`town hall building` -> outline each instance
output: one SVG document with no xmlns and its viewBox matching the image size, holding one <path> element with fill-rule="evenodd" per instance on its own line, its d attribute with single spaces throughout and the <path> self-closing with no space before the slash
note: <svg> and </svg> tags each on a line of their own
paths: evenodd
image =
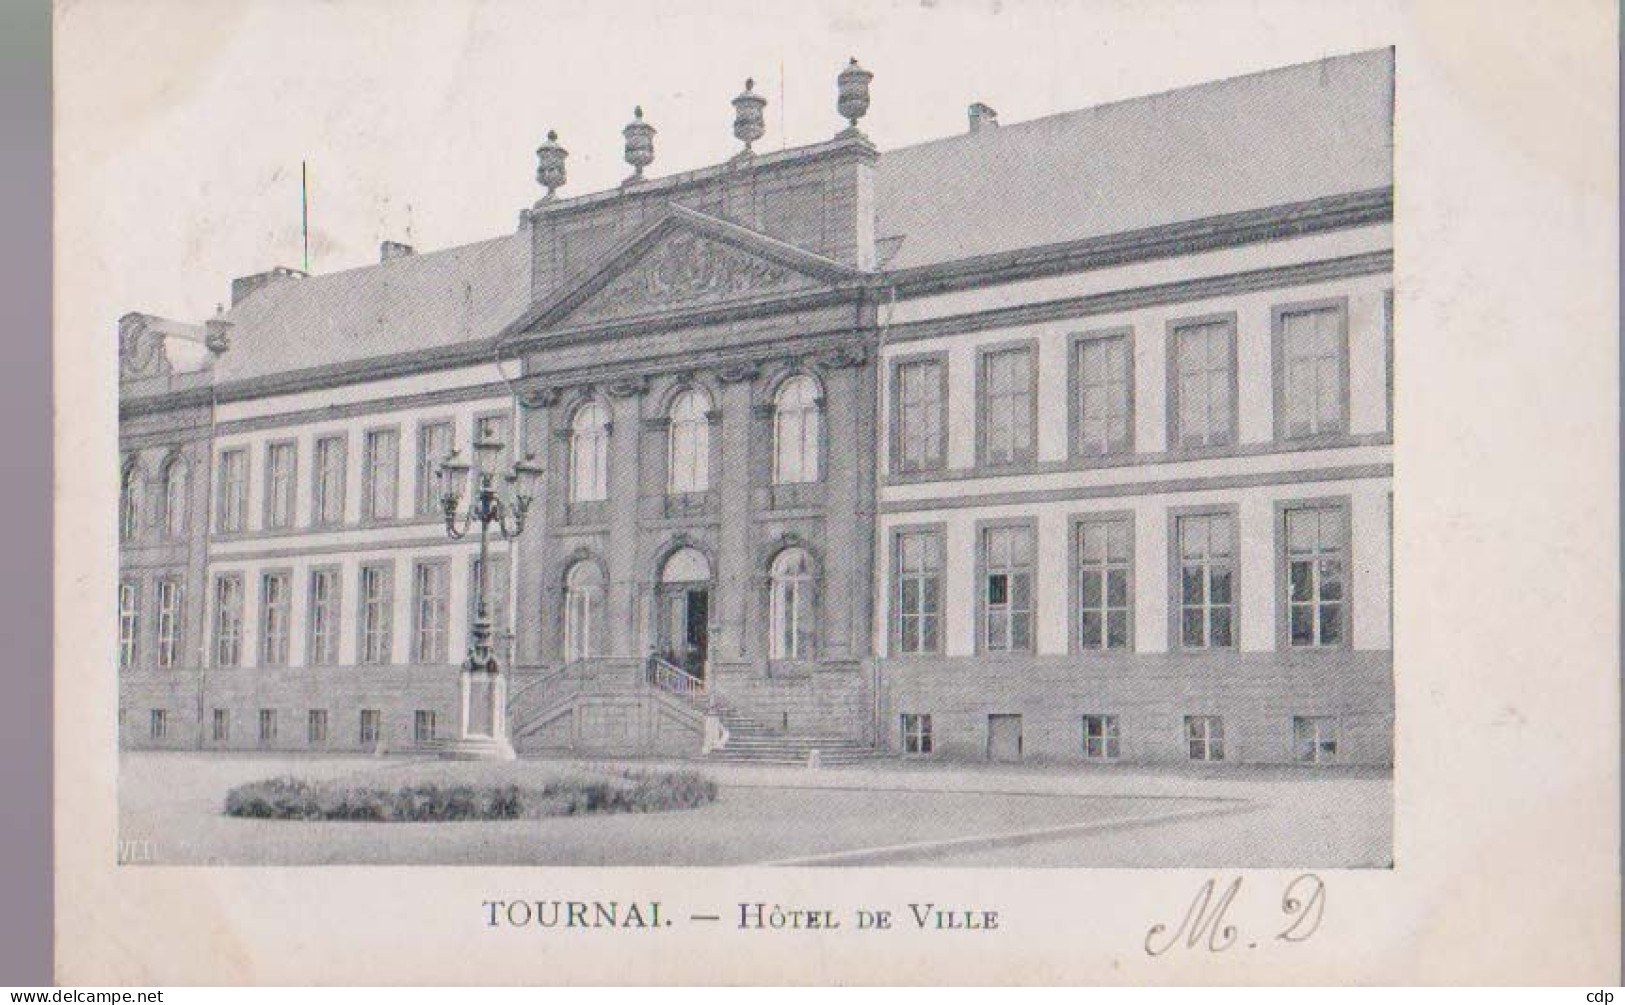
<svg viewBox="0 0 1625 1005">
<path fill-rule="evenodd" d="M 551 134 L 537 152 L 542 196 L 505 236 L 435 252 L 385 241 L 377 265 L 319 276 L 281 268 L 235 281 L 229 309 L 195 326 L 137 313 L 121 321 L 120 731 L 128 748 L 429 751 L 457 730 L 458 679 L 484 571 L 512 745 L 523 755 L 653 755 L 834 764 L 874 757 L 1045 762 L 1390 764 L 1392 755 L 1392 51 L 1381 49 L 1013 124 L 976 102 L 961 135 L 884 151 L 861 129 L 873 76 L 854 61 L 838 74 L 830 140 L 760 153 L 767 102 L 750 84 L 733 100 L 740 151 L 723 164 L 654 176 L 655 130 L 639 110 L 624 130 L 630 177 L 612 190 L 569 196 L 565 143 Z M 447 536 L 441 463 L 484 442 L 539 471 L 524 531 L 493 538 L 485 570 L 475 540 Z"/>
</svg>

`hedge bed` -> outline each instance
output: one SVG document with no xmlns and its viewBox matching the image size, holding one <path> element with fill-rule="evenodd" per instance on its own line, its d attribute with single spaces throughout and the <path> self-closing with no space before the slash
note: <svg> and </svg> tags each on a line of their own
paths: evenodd
<svg viewBox="0 0 1625 1005">
<path fill-rule="evenodd" d="M 592 814 L 656 812 L 694 808 L 715 801 L 718 787 L 710 778 L 696 772 L 627 770 L 597 776 L 552 778 L 537 786 L 518 783 L 416 781 L 390 787 L 366 780 L 346 779 L 315 781 L 286 776 L 239 785 L 227 793 L 224 810 L 228 816 L 263 819 L 398 822 L 504 820 Z"/>
</svg>

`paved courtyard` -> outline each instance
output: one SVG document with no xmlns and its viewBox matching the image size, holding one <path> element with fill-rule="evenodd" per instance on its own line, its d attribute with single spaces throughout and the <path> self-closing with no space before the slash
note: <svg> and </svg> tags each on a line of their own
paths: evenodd
<svg viewBox="0 0 1625 1005">
<path fill-rule="evenodd" d="M 1230 767 L 1204 770 L 892 762 L 821 770 L 683 762 L 523 761 L 507 765 L 442 765 L 433 770 L 520 782 L 571 767 L 683 767 L 699 769 L 719 782 L 717 802 L 692 811 L 493 822 L 419 823 L 298 822 L 234 819 L 221 813 L 226 791 L 238 783 L 290 773 L 310 779 L 360 775 L 380 786 L 428 766 L 408 758 L 330 757 L 124 752 L 120 775 L 121 848 L 127 861 L 163 864 L 311 865 L 317 864 L 798 865 L 1385 867 L 1391 860 L 1391 780 L 1388 772 Z"/>
</svg>

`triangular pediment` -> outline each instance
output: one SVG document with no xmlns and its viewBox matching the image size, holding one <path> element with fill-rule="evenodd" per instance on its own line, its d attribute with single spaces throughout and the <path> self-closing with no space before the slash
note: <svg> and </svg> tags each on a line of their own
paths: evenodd
<svg viewBox="0 0 1625 1005">
<path fill-rule="evenodd" d="M 508 329 L 510 334 L 592 326 L 626 320 L 677 315 L 827 291 L 863 276 L 857 270 L 715 217 L 674 205 L 668 214 L 610 252 L 581 279 L 534 308 Z"/>
</svg>

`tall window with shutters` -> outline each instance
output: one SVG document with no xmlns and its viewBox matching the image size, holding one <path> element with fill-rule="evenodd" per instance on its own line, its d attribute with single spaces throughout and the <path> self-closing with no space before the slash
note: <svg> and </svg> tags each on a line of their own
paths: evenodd
<svg viewBox="0 0 1625 1005">
<path fill-rule="evenodd" d="M 437 476 L 438 467 L 448 456 L 452 450 L 454 426 L 450 421 L 436 421 L 422 424 L 418 430 L 417 456 L 415 472 L 415 513 L 419 516 L 434 516 L 442 513 Z"/>
<path fill-rule="evenodd" d="M 259 664 L 263 666 L 287 666 L 289 655 L 290 605 L 291 573 L 284 571 L 270 571 L 261 575 Z"/>
<path fill-rule="evenodd" d="M 140 588 L 138 582 L 126 580 L 120 583 L 118 590 L 119 614 L 119 665 L 121 669 L 134 666 L 136 660 L 139 635 Z"/>
<path fill-rule="evenodd" d="M 1177 515 L 1175 529 L 1178 647 L 1187 650 L 1234 648 L 1237 620 L 1235 517 L 1229 512 L 1204 512 Z"/>
<path fill-rule="evenodd" d="M 1074 545 L 1077 607 L 1076 626 L 1078 650 L 1087 652 L 1128 650 L 1132 648 L 1132 519 L 1127 516 L 1079 519 L 1074 528 Z"/>
<path fill-rule="evenodd" d="M 1008 465 L 1032 460 L 1034 450 L 1035 400 L 1033 348 L 1024 346 L 986 351 L 981 358 L 979 417 L 979 461 L 986 465 Z"/>
<path fill-rule="evenodd" d="M 242 573 L 230 573 L 218 575 L 215 582 L 214 665 L 221 668 L 238 667 L 241 662 L 244 594 Z"/>
<path fill-rule="evenodd" d="M 1184 323 L 1173 328 L 1170 339 L 1170 449 L 1197 448 L 1230 445 L 1236 441 L 1236 373 L 1235 322 L 1230 319 Z"/>
<path fill-rule="evenodd" d="M 217 515 L 217 530 L 224 533 L 238 532 L 245 529 L 248 483 L 248 455 L 246 449 L 237 448 L 223 451 L 220 455 L 219 500 Z"/>
<path fill-rule="evenodd" d="M 894 586 L 892 620 L 895 652 L 904 655 L 940 654 L 942 646 L 942 609 L 944 560 L 942 531 L 935 529 L 915 529 L 897 532 L 894 540 L 893 577 Z"/>
<path fill-rule="evenodd" d="M 448 659 L 449 567 L 445 560 L 416 561 L 413 574 L 414 635 L 412 661 L 422 664 L 444 664 Z"/>
<path fill-rule="evenodd" d="M 307 654 L 307 664 L 314 666 L 330 666 L 338 663 L 341 619 L 340 592 L 340 571 L 338 567 L 323 567 L 310 570 Z"/>
<path fill-rule="evenodd" d="M 943 466 L 945 458 L 946 357 L 931 357 L 898 362 L 893 373 L 893 409 L 892 468 L 899 473 L 915 473 L 935 470 Z"/>
<path fill-rule="evenodd" d="M 1324 648 L 1344 646 L 1348 640 L 1348 509 L 1343 503 L 1318 503 L 1286 506 L 1282 512 L 1280 538 L 1284 545 L 1282 553 L 1286 639 L 1289 648 Z"/>
<path fill-rule="evenodd" d="M 1033 648 L 1034 531 L 1030 524 L 985 527 L 981 532 L 981 650 L 988 653 L 1032 652 Z"/>
<path fill-rule="evenodd" d="M 124 467 L 121 476 L 121 486 L 119 520 L 119 538 L 122 543 L 134 543 L 139 537 L 142 507 L 142 498 L 145 492 L 145 484 L 138 464 L 132 461 Z"/>
<path fill-rule="evenodd" d="M 312 486 L 312 522 L 317 525 L 334 526 L 341 524 L 344 520 L 347 455 L 346 439 L 341 435 L 329 435 L 315 441 Z"/>
<path fill-rule="evenodd" d="M 158 581 L 158 596 L 156 632 L 157 638 L 157 665 L 161 668 L 171 668 L 177 665 L 180 657 L 184 587 L 180 579 L 167 577 Z"/>
<path fill-rule="evenodd" d="M 295 515 L 296 444 L 293 440 L 268 444 L 266 450 L 265 490 L 266 494 L 264 523 L 267 528 L 285 528 L 293 526 Z"/>
<path fill-rule="evenodd" d="M 399 486 L 399 430 L 394 428 L 369 430 L 365 436 L 363 466 L 363 519 L 388 520 L 396 517 Z"/>
<path fill-rule="evenodd" d="M 1283 439 L 1297 439 L 1340 434 L 1347 431 L 1348 400 L 1347 379 L 1348 362 L 1346 302 L 1276 308 L 1274 314 L 1277 391 L 1275 399 L 1277 437 Z"/>
<path fill-rule="evenodd" d="M 393 567 L 389 564 L 363 565 L 360 570 L 359 625 L 359 662 L 363 664 L 388 664 L 392 661 L 393 587 Z"/>
<path fill-rule="evenodd" d="M 805 375 L 796 375 L 784 381 L 775 393 L 773 413 L 773 480 L 776 485 L 816 482 L 820 477 L 820 412 L 818 386 L 812 378 Z"/>
<path fill-rule="evenodd" d="M 1132 449 L 1132 360 L 1129 334 L 1125 332 L 1077 337 L 1073 344 L 1073 376 L 1074 392 L 1073 415 L 1074 455 L 1082 457 L 1102 456 L 1126 453 Z"/>
</svg>

